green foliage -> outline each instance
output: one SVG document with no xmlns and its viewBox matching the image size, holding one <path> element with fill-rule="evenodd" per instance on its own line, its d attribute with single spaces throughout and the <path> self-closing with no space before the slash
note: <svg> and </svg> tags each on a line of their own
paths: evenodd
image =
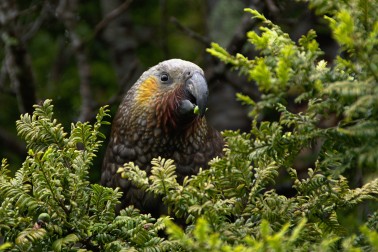
<svg viewBox="0 0 378 252">
<path fill-rule="evenodd" d="M 250 153 L 255 164 L 262 160 L 270 160 L 290 174 L 292 186 L 296 191 L 295 196 L 287 199 L 273 191 L 266 191 L 263 195 L 271 194 L 265 200 L 276 201 L 274 205 L 284 210 L 277 216 L 277 210 L 260 203 L 260 214 L 273 225 L 277 223 L 298 222 L 299 216 L 306 217 L 308 221 L 302 231 L 312 235 L 307 237 L 322 246 L 334 246 L 350 250 L 361 241 L 360 247 L 369 250 L 374 250 L 376 240 L 367 245 L 366 237 L 375 237 L 377 226 L 360 230 L 369 230 L 370 234 L 363 233 L 356 237 L 345 238 L 346 234 L 351 235 L 350 229 L 339 224 L 340 211 L 352 208 L 366 200 L 377 200 L 378 179 L 377 128 L 377 101 L 378 37 L 377 30 L 378 20 L 373 10 L 378 8 L 378 4 L 373 1 L 340 1 L 336 3 L 314 0 L 309 3 L 319 13 L 325 13 L 335 39 L 340 45 L 340 54 L 330 66 L 320 58 L 323 53 L 315 39 L 317 34 L 311 30 L 295 44 L 287 34 L 255 10 L 245 9 L 264 24 L 260 33 L 252 31 L 247 34 L 251 42 L 260 53 L 260 57 L 250 60 L 239 55 L 231 56 L 216 43 L 207 51 L 217 57 L 254 81 L 262 93 L 261 100 L 257 102 L 240 93 L 237 98 L 251 107 L 253 141 Z M 308 168 L 308 175 L 301 179 L 294 168 L 294 163 L 302 150 L 312 148 L 316 156 L 314 166 Z M 267 109 L 274 110 L 279 114 L 278 122 L 260 122 L 259 119 Z M 299 112 L 291 112 L 293 98 L 295 103 L 305 107 Z M 376 220 L 377 203 L 373 203 L 369 218 Z M 330 236 L 330 243 L 319 237 Z M 257 207 L 255 202 L 249 212 Z M 357 181 L 353 178 L 357 176 L 361 178 Z"/>
<path fill-rule="evenodd" d="M 170 248 L 172 243 L 157 236 L 158 231 L 163 228 L 165 219 L 154 220 L 148 215 L 142 215 L 135 209 L 131 207 L 121 211 L 118 217 L 115 213 L 115 207 L 119 202 L 121 194 L 117 189 L 106 188 L 96 184 L 89 185 L 88 172 L 97 151 L 104 137 L 99 130 L 101 125 L 109 124 L 103 119 L 109 115 L 106 106 L 100 109 L 94 124 L 78 122 L 71 125 L 71 131 L 68 135 L 53 116 L 53 107 L 50 100 L 46 100 L 42 105 L 35 106 L 35 111 L 32 115 L 24 114 L 17 123 L 18 134 L 26 141 L 29 150 L 28 156 L 22 166 L 16 173 L 14 178 L 10 177 L 7 162 L 3 159 L 0 171 L 0 237 L 4 238 L 5 243 L 1 245 L 0 250 L 23 251 L 47 251 L 88 250 L 119 251 L 123 249 L 138 249 L 153 250 Z"/>
<path fill-rule="evenodd" d="M 174 161 L 159 157 L 153 158 L 150 177 L 133 163 L 127 163 L 118 170 L 122 177 L 132 180 L 135 185 L 151 193 L 161 195 L 168 208 L 169 216 L 155 220 L 130 206 L 116 216 L 114 210 L 121 192 L 88 182 L 88 170 L 99 147 L 102 135 L 99 130 L 107 113 L 107 108 L 101 108 L 94 125 L 79 122 L 72 125 L 69 135 L 53 117 L 53 108 L 49 100 L 37 107 L 33 115 L 23 115 L 17 123 L 17 130 L 29 147 L 29 155 L 14 177 L 10 177 L 5 159 L 0 170 L 0 234 L 5 240 L 0 249 L 41 251 L 90 250 L 117 251 L 125 250 L 162 251 L 372 251 L 378 250 L 378 177 L 378 84 L 377 70 L 378 58 L 378 16 L 372 14 L 378 7 L 378 3 L 369 0 L 329 2 L 321 0 L 314 0 L 309 3 L 318 13 L 325 14 L 335 39 L 340 45 L 340 55 L 332 62 L 327 62 L 321 58 L 323 54 L 312 29 L 296 43 L 283 30 L 255 10 L 245 9 L 263 23 L 260 32 L 252 31 L 247 33 L 248 40 L 260 53 L 258 57 L 249 59 L 241 54 L 232 55 L 216 43 L 207 51 L 246 76 L 257 85 L 262 95 L 260 100 L 256 101 L 244 94 L 238 94 L 236 98 L 249 107 L 252 120 L 250 132 L 224 131 L 223 135 L 227 143 L 222 157 L 214 158 L 210 163 L 210 168 L 184 180 L 182 186 L 176 181 Z M 295 164 L 305 150 L 311 150 L 315 160 L 299 170 Z M 264 114 L 273 112 L 278 115 L 277 121 L 263 121 Z M 290 196 L 278 190 L 283 186 L 292 191 Z M 157 236 L 162 229 L 166 232 L 168 239 Z M 282 177 L 288 180 L 282 185 Z M 344 221 L 348 216 L 352 221 Z M 185 222 L 185 226 L 176 224 Z"/>
<path fill-rule="evenodd" d="M 136 166 L 129 164 L 119 171 L 142 187 L 157 194 L 163 195 L 163 200 L 175 216 L 186 220 L 187 228 L 183 230 L 171 222 L 167 222 L 167 231 L 170 238 L 189 251 L 325 251 L 329 250 L 374 251 L 377 243 L 376 230 L 377 213 L 378 184 L 377 173 L 378 155 L 376 151 L 378 146 L 377 83 L 377 17 L 364 10 L 364 2 L 372 9 L 378 9 L 378 4 L 368 1 L 356 1 L 351 4 L 330 5 L 327 19 L 335 39 L 340 45 L 340 54 L 332 64 L 320 58 L 323 54 L 316 40 L 316 33 L 311 30 L 296 43 L 288 35 L 257 11 L 245 9 L 264 24 L 260 33 L 251 30 L 247 35 L 249 40 L 261 54 L 252 60 L 240 54 L 232 55 L 216 43 L 207 51 L 256 83 L 262 95 L 258 102 L 243 94 L 238 94 L 236 98 L 251 108 L 252 128 L 249 133 L 227 131 L 223 133 L 227 143 L 224 156 L 216 158 L 210 162 L 211 168 L 183 181 L 183 185 L 177 184 L 170 161 L 159 158 L 153 161 L 152 174 L 148 180 Z M 308 149 L 312 150 L 315 161 L 303 170 L 295 170 L 295 163 L 302 151 Z M 289 186 L 294 192 L 291 197 L 280 194 L 274 184 L 280 181 L 278 173 L 288 174 Z M 340 220 L 345 217 L 345 213 L 357 207 L 364 208 L 369 212 L 361 218 L 354 217 L 354 223 L 344 223 Z M 267 111 L 274 111 L 280 117 L 276 122 L 260 121 Z M 364 224 L 359 231 L 349 227 Z M 313 7 L 320 2 L 314 1 Z M 300 110 L 293 110 L 296 105 Z M 367 209 L 367 201 L 371 207 Z"/>
</svg>

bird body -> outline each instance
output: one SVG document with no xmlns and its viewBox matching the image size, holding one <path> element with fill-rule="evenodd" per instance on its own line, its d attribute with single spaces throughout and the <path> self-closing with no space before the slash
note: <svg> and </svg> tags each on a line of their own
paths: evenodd
<svg viewBox="0 0 378 252">
<path fill-rule="evenodd" d="M 120 177 L 116 170 L 124 164 L 131 161 L 150 174 L 152 158 L 159 157 L 173 159 L 176 166 L 177 181 L 181 184 L 184 178 L 198 173 L 200 167 L 207 169 L 209 160 L 222 154 L 223 140 L 219 132 L 208 126 L 204 115 L 206 108 L 208 90 L 202 69 L 190 62 L 177 59 L 173 59 L 162 62 L 146 71 L 126 94 L 118 109 L 112 125 L 112 129 L 102 168 L 101 183 L 106 186 L 113 187 L 120 187 L 124 193 L 120 209 L 130 204 L 143 211 L 158 215 L 165 213 L 166 209 L 159 198 L 147 193 L 136 187 L 128 180 Z M 195 114 L 194 107 L 198 107 L 199 112 Z"/>
</svg>

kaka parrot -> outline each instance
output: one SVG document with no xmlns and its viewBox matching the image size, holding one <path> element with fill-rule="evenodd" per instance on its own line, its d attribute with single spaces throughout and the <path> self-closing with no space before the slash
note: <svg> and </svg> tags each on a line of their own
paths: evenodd
<svg viewBox="0 0 378 252">
<path fill-rule="evenodd" d="M 129 180 L 122 178 L 117 172 L 118 168 L 131 161 L 150 174 L 152 158 L 159 157 L 175 160 L 177 180 L 181 184 L 184 178 L 198 173 L 200 167 L 206 169 L 209 161 L 214 157 L 222 155 L 222 151 L 224 143 L 220 133 L 208 125 L 204 115 L 207 108 L 208 88 L 202 68 L 193 63 L 178 59 L 170 59 L 162 62 L 146 71 L 142 75 L 126 94 L 120 105 L 113 121 L 109 143 L 104 158 L 101 177 L 102 185 L 110 187 L 120 187 L 124 193 L 119 208 L 121 209 L 129 205 L 133 205 L 144 213 L 149 213 L 157 217 L 162 214 L 166 214 L 166 208 L 162 203 L 161 198 L 145 192 L 133 185 Z"/>
</svg>

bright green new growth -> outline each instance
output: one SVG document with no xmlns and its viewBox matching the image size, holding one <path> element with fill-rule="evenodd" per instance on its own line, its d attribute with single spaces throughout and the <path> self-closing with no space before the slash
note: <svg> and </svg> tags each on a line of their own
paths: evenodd
<svg viewBox="0 0 378 252">
<path fill-rule="evenodd" d="M 200 113 L 198 105 L 196 105 L 193 109 L 193 113 L 197 115 L 201 114 Z M 209 108 L 206 108 L 206 112 L 208 109 Z"/>
<path fill-rule="evenodd" d="M 199 114 L 199 107 L 196 105 L 193 110 L 193 113 L 197 115 Z"/>
<path fill-rule="evenodd" d="M 227 143 L 224 156 L 211 160 L 209 169 L 184 180 L 183 186 L 177 183 L 173 161 L 158 157 L 152 161 L 152 173 L 149 177 L 133 163 L 128 163 L 118 170 L 122 177 L 132 180 L 139 187 L 162 196 L 169 209 L 169 216 L 155 220 L 129 207 L 116 216 L 113 210 L 120 196 L 119 191 L 88 183 L 88 170 L 101 141 L 99 129 L 108 111 L 104 108 L 100 109 L 96 124 L 80 123 L 72 124 L 70 134 L 65 133 L 62 127 L 53 117 L 52 106 L 48 100 L 41 106 L 37 106 L 33 116 L 25 115 L 16 123 L 19 134 L 28 144 L 29 154 L 22 168 L 11 178 L 4 159 L 0 171 L 0 235 L 6 239 L 0 249 L 48 251 L 54 250 L 151 251 L 378 251 L 378 180 L 377 176 L 378 168 L 378 17 L 376 13 L 378 2 L 365 0 L 353 1 L 336 1 L 314 0 L 309 3 L 321 15 L 326 14 L 330 27 L 343 52 L 332 64 L 321 59 L 322 54 L 314 31 L 310 31 L 296 43 L 278 27 L 255 10 L 245 9 L 264 24 L 260 33 L 252 31 L 247 34 L 249 40 L 261 54 L 253 60 L 239 54 L 231 55 L 216 43 L 207 51 L 254 81 L 262 92 L 261 100 L 255 101 L 243 94 L 238 94 L 236 98 L 249 107 L 252 118 L 252 130 L 247 133 L 228 131 L 222 132 Z M 313 153 L 313 162 L 300 172 L 294 169 L 294 164 L 303 151 L 310 149 Z M 294 192 L 291 197 L 284 196 L 276 189 L 286 173 L 285 184 Z M 258 121 L 268 110 L 280 116 L 275 122 Z M 47 213 L 50 217 L 43 226 L 35 225 L 39 215 Z M 289 105 L 292 99 L 305 108 L 295 114 Z M 173 222 L 172 218 L 184 219 L 188 226 L 184 229 Z M 158 237 L 158 230 L 165 230 L 169 239 Z M 356 208 L 361 211 L 357 217 Z"/>
</svg>

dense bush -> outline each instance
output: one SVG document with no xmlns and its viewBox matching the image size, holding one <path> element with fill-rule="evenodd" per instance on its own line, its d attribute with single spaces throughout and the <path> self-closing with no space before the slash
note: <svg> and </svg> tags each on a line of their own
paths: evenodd
<svg viewBox="0 0 378 252">
<path fill-rule="evenodd" d="M 340 53 L 332 64 L 324 61 L 314 31 L 310 31 L 295 44 L 288 35 L 258 12 L 250 9 L 246 10 L 262 22 L 261 31 L 250 31 L 247 35 L 250 41 L 261 54 L 254 59 L 248 59 L 241 54 L 231 55 L 217 44 L 213 44 L 209 52 L 255 82 L 262 94 L 260 101 L 254 101 L 244 94 L 238 94 L 237 99 L 251 107 L 252 129 L 249 133 L 227 131 L 223 133 L 226 140 L 225 155 L 210 161 L 211 168 L 185 180 L 183 185 L 178 184 L 175 177 L 173 161 L 160 158 L 153 159 L 152 174 L 149 178 L 131 162 L 118 171 L 141 187 L 161 195 L 169 208 L 170 216 L 155 220 L 130 207 L 115 216 L 114 207 L 121 195 L 118 191 L 88 183 L 88 170 L 101 142 L 99 129 L 107 112 L 106 107 L 100 110 L 95 125 L 79 122 L 71 125 L 71 131 L 68 135 L 53 117 L 51 101 L 47 100 L 43 105 L 37 106 L 33 115 L 23 115 L 17 123 L 18 134 L 26 141 L 29 151 L 27 158 L 13 179 L 8 175 L 6 160 L 3 161 L 0 172 L 0 235 L 5 240 L 0 249 L 41 251 L 94 250 L 116 251 L 129 250 L 157 251 L 162 250 L 188 251 L 310 251 L 344 250 L 349 251 L 378 251 L 378 177 L 378 18 L 374 11 L 378 9 L 378 2 L 365 0 L 328 2 L 320 0 L 313 0 L 310 5 L 320 14 L 324 14 L 336 40 L 340 45 Z M 311 150 L 313 161 L 304 169 L 296 170 L 294 164 L 304 150 Z M 277 187 L 285 173 L 288 178 L 285 184 L 292 192 L 291 196 L 278 192 Z M 173 218 L 185 219 L 187 227 L 181 227 L 172 222 Z M 277 120 L 262 120 L 266 114 L 277 114 Z M 163 238 L 157 234 L 164 229 L 168 236 Z"/>
</svg>

